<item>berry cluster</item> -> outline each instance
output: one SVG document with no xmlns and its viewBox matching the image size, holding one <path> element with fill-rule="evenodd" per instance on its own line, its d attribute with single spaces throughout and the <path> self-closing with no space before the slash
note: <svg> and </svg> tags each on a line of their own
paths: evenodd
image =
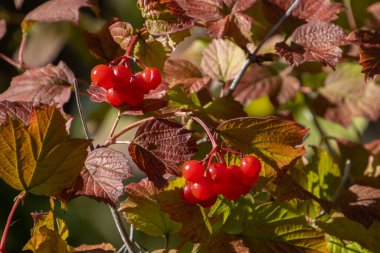
<svg viewBox="0 0 380 253">
<path fill-rule="evenodd" d="M 247 155 L 241 161 L 240 166 L 233 165 L 228 167 L 222 163 L 211 163 L 211 164 L 206 171 L 202 163 L 195 160 L 186 161 L 182 166 L 182 176 L 188 181 L 182 189 L 182 196 L 185 201 L 190 204 L 194 204 L 197 203 L 204 207 L 210 207 L 216 202 L 218 193 L 230 200 L 235 200 L 249 192 L 253 184 L 257 183 L 261 169 L 261 163 L 257 158 L 251 155 Z"/>
<path fill-rule="evenodd" d="M 122 105 L 137 106 L 143 102 L 144 94 L 150 93 L 149 91 L 157 88 L 161 82 L 161 75 L 158 69 L 152 68 L 145 68 L 141 73 L 133 74 L 125 65 L 118 65 L 111 67 L 101 64 L 94 67 L 91 72 L 91 80 L 94 85 L 101 87 L 107 90 L 106 95 L 108 101 L 112 106 L 118 107 Z"/>
</svg>

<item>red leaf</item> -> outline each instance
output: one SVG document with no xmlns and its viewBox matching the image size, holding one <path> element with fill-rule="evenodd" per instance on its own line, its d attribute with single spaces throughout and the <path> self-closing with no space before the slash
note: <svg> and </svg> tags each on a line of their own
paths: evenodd
<svg viewBox="0 0 380 253">
<path fill-rule="evenodd" d="M 354 43 L 358 45 L 359 49 L 360 56 L 359 63 L 362 67 L 362 73 L 364 73 L 366 81 L 371 78 L 380 73 L 380 32 L 374 32 L 363 30 L 357 30 L 350 33 L 347 37 L 347 41 Z"/>
<path fill-rule="evenodd" d="M 349 189 L 339 200 L 339 204 L 342 209 L 342 211 L 346 217 L 362 224 L 367 228 L 369 228 L 375 220 L 380 221 L 380 189 L 365 186 L 357 185 L 352 185 Z"/>
<path fill-rule="evenodd" d="M 191 132 L 183 128 L 179 124 L 166 120 L 154 120 L 142 124 L 137 131 L 134 139 L 129 148 L 129 152 L 133 160 L 141 170 L 145 172 L 150 180 L 154 182 L 157 187 L 161 187 L 167 184 L 166 179 L 169 176 L 181 176 L 180 164 L 189 159 L 197 153 L 197 147 L 195 142 L 191 136 Z"/>
<path fill-rule="evenodd" d="M 85 7 L 91 8 L 96 10 L 96 0 L 69 0 L 71 1 L 63 0 L 51 0 L 42 4 L 27 14 L 22 22 L 31 22 L 35 21 L 40 22 L 54 22 L 67 21 L 72 22 L 77 25 L 79 21 L 79 9 Z"/>
<path fill-rule="evenodd" d="M 0 19 L 0 40 L 3 38 L 7 31 L 6 22 L 3 18 L 1 21 Z"/>
<path fill-rule="evenodd" d="M 338 62 L 342 55 L 342 51 L 338 46 L 346 43 L 344 39 L 346 36 L 343 30 L 339 26 L 325 22 L 315 22 L 300 26 L 293 32 L 291 46 L 286 45 L 284 41 L 275 45 L 276 51 L 279 55 L 283 57 L 293 66 L 297 66 L 305 61 L 316 61 L 334 68 Z"/>
<path fill-rule="evenodd" d="M 44 104 L 53 104 L 57 103 L 61 105 L 65 104 L 70 99 L 71 91 L 71 84 L 74 78 L 74 74 L 65 63 L 61 61 L 57 66 L 49 64 L 48 66 L 32 68 L 22 74 L 13 78 L 10 86 L 4 93 L 0 94 L 0 100 L 31 102 L 35 104 L 43 103 Z"/>
<path fill-rule="evenodd" d="M 85 167 L 82 171 L 74 187 L 75 195 L 78 196 L 86 196 L 109 204 L 115 207 L 118 199 L 123 193 L 124 187 L 122 181 L 132 176 L 131 170 L 128 164 L 128 161 L 123 153 L 107 148 L 100 148 L 90 152 L 85 162 Z"/>
<path fill-rule="evenodd" d="M 228 1 L 218 0 L 214 1 L 206 0 L 183 0 L 183 4 L 187 14 L 191 17 L 206 21 L 205 27 L 210 36 L 215 39 L 231 37 L 238 43 L 245 44 L 252 41 L 252 34 L 251 30 L 253 21 L 251 17 L 243 13 L 245 11 L 251 7 L 257 0 L 236 0 Z"/>
<path fill-rule="evenodd" d="M 13 117 L 15 117 L 19 120 L 25 125 L 29 125 L 29 120 L 32 112 L 33 106 L 33 104 L 29 102 L 16 102 L 4 101 L 0 101 L 0 125 L 3 124 L 6 120 L 7 115 L 9 115 Z"/>
<path fill-rule="evenodd" d="M 118 44 L 119 44 L 122 49 L 127 50 L 128 47 L 130 43 L 135 32 L 134 28 L 131 24 L 127 22 L 123 22 L 119 21 L 120 22 L 116 22 L 110 26 L 109 27 L 109 31 L 113 40 Z"/>
</svg>

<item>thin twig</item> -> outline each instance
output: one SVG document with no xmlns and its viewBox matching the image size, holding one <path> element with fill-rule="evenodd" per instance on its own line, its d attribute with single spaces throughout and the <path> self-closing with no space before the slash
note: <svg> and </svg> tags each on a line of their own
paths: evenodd
<svg viewBox="0 0 380 253">
<path fill-rule="evenodd" d="M 79 90 L 78 83 L 76 79 L 74 79 L 73 82 L 75 94 L 78 110 L 82 125 L 86 138 L 86 139 L 91 140 L 91 138 L 86 121 L 85 120 L 82 106 L 79 95 Z M 93 151 L 94 149 L 94 147 L 92 143 L 90 145 L 90 150 Z"/>
<path fill-rule="evenodd" d="M 119 109 L 118 112 L 117 118 L 116 118 L 111 130 L 108 137 L 107 136 L 107 140 L 111 139 L 116 129 L 121 117 L 121 113 Z"/>
<path fill-rule="evenodd" d="M 5 55 L 6 54 L 0 53 L 0 58 L 2 59 L 11 65 L 18 69 L 20 68 L 19 64 L 12 59 Z"/>
<path fill-rule="evenodd" d="M 19 67 L 22 68 L 23 64 L 23 53 L 25 48 L 27 36 L 28 34 L 25 32 L 23 32 L 22 35 L 22 40 L 20 46 L 18 55 Z"/>
<path fill-rule="evenodd" d="M 332 199 L 334 203 L 336 200 L 339 196 L 342 190 L 343 190 L 346 183 L 349 177 L 351 169 L 351 160 L 347 159 L 345 163 L 345 166 L 342 179 L 341 179 L 340 183 L 335 192 L 333 197 Z"/>
<path fill-rule="evenodd" d="M 253 52 L 248 55 L 247 58 L 244 63 L 239 72 L 233 81 L 229 88 L 229 90 L 226 95 L 227 96 L 231 96 L 236 88 L 239 82 L 251 63 L 255 62 L 257 54 L 264 44 L 277 30 L 282 24 L 285 20 L 299 4 L 301 0 L 295 0 L 293 3 L 286 12 L 280 19 L 272 28 L 258 45 Z"/>
<path fill-rule="evenodd" d="M 134 253 L 133 247 L 131 242 L 130 241 L 123 225 L 122 222 L 121 218 L 117 210 L 111 206 L 109 206 L 114 220 L 119 233 L 124 243 L 128 249 L 129 253 Z M 79 96 L 79 92 L 78 84 L 76 79 L 74 79 L 73 84 L 74 84 L 74 88 L 77 104 L 78 109 L 84 131 L 87 139 L 91 141 L 91 136 L 90 136 L 86 122 L 84 116 L 83 110 Z M 94 147 L 91 143 L 90 148 L 92 150 L 94 150 Z"/>
<path fill-rule="evenodd" d="M 12 220 L 17 208 L 19 205 L 23 200 L 26 194 L 26 192 L 24 191 L 17 196 L 15 200 L 11 210 L 8 216 L 7 220 L 3 233 L 1 240 L 0 247 L 0 253 L 5 253 L 5 248 L 6 240 L 9 230 L 10 227 L 12 223 Z"/>
</svg>

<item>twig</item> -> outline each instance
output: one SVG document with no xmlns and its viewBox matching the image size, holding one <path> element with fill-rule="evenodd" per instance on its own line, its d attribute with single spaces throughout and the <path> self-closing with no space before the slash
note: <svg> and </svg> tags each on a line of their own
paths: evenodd
<svg viewBox="0 0 380 253">
<path fill-rule="evenodd" d="M 22 33 L 22 38 L 19 50 L 18 56 L 19 68 L 22 68 L 23 64 L 23 53 L 25 48 L 27 36 L 28 34 L 25 32 Z"/>
<path fill-rule="evenodd" d="M 277 30 L 282 24 L 285 20 L 299 4 L 301 0 L 295 0 L 293 3 L 286 12 L 280 19 L 272 28 L 258 45 L 253 52 L 248 55 L 247 58 L 244 63 L 239 72 L 233 81 L 229 88 L 229 90 L 226 95 L 227 96 L 231 96 L 236 88 L 239 82 L 251 63 L 255 62 L 258 51 L 261 49 L 264 44 Z"/>
<path fill-rule="evenodd" d="M 26 194 L 25 190 L 24 192 L 23 190 L 16 198 L 11 210 L 8 216 L 7 220 L 3 233 L 1 240 L 0 247 L 0 253 L 5 253 L 5 249 L 6 239 L 9 231 L 10 225 L 11 227 L 12 220 L 17 208 L 19 205 L 23 200 Z"/>
<path fill-rule="evenodd" d="M 351 168 L 351 160 L 347 159 L 345 163 L 345 166 L 342 179 L 341 179 L 340 183 L 335 192 L 333 197 L 332 199 L 334 203 L 339 196 L 341 192 L 344 188 L 344 186 L 348 179 L 350 174 Z"/>
<path fill-rule="evenodd" d="M 111 206 L 109 206 L 114 220 L 119 233 L 124 243 L 128 249 L 129 253 L 134 253 L 133 246 L 131 245 L 133 245 L 130 241 L 123 225 L 122 222 L 121 218 L 117 210 Z M 74 79 L 73 84 L 74 84 L 74 88 L 77 104 L 78 109 L 84 131 L 87 139 L 91 141 L 91 137 L 89 133 L 87 125 L 85 120 L 82 106 L 80 101 L 78 84 L 76 79 Z M 92 150 L 94 150 L 94 147 L 91 143 L 90 148 Z"/>
<path fill-rule="evenodd" d="M 0 58 L 2 59 L 11 65 L 18 69 L 20 68 L 19 64 L 12 59 L 5 55 L 6 54 L 0 53 Z"/>
</svg>

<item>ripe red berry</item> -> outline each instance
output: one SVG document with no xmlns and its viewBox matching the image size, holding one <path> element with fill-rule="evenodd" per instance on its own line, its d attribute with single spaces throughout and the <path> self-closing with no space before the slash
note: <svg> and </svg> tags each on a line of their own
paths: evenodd
<svg viewBox="0 0 380 253">
<path fill-rule="evenodd" d="M 118 87 L 114 86 L 116 87 L 107 90 L 106 93 L 106 97 L 109 103 L 115 107 L 118 107 L 122 105 L 125 101 L 126 95 L 127 95 L 125 91 L 122 87 Z"/>
<path fill-rule="evenodd" d="M 133 89 L 133 87 L 127 86 L 126 89 L 126 91 L 128 95 L 126 96 L 124 101 L 128 104 L 128 105 L 133 107 L 138 106 L 142 104 L 144 99 L 144 94 L 138 90 Z"/>
<path fill-rule="evenodd" d="M 228 180 L 228 172 L 226 166 L 222 163 L 212 163 L 208 169 L 208 173 L 215 184 L 216 183 L 220 183 L 224 182 Z"/>
<path fill-rule="evenodd" d="M 103 64 L 101 64 L 94 67 L 91 72 L 91 80 L 94 85 L 107 89 L 113 88 L 115 84 L 114 81 L 114 74 L 113 70 L 109 67 Z"/>
<path fill-rule="evenodd" d="M 199 203 L 200 205 L 205 208 L 210 207 L 217 201 L 217 195 L 215 194 L 213 195 L 208 199 L 203 201 L 201 201 Z"/>
<path fill-rule="evenodd" d="M 191 191 L 195 198 L 196 198 L 201 201 L 204 201 L 208 199 L 214 194 L 213 192 L 213 188 L 212 181 L 209 179 L 205 177 L 203 178 L 197 182 L 193 183 L 191 186 Z"/>
<path fill-rule="evenodd" d="M 202 179 L 203 179 L 204 171 L 205 173 L 204 168 L 202 164 L 195 160 L 189 160 L 191 161 L 187 161 L 181 166 L 182 172 L 183 177 L 187 180 L 192 182 L 196 182 Z"/>
<path fill-rule="evenodd" d="M 188 182 L 182 189 L 181 194 L 182 198 L 189 204 L 193 204 L 198 203 L 198 199 L 195 198 L 191 191 L 191 187 L 192 183 L 190 182 Z"/>
<path fill-rule="evenodd" d="M 240 164 L 240 167 L 244 175 L 245 175 L 252 178 L 255 177 L 260 174 L 261 169 L 262 167 L 260 162 L 259 159 L 254 156 L 250 155 L 243 157 Z"/>
<path fill-rule="evenodd" d="M 232 182 L 228 184 L 224 184 L 224 186 L 221 190 L 221 194 L 226 198 L 230 200 L 235 200 L 237 199 L 245 193 L 243 185 L 239 184 L 236 182 Z"/>
<path fill-rule="evenodd" d="M 148 94 L 150 91 L 150 90 L 145 83 L 145 80 L 143 79 L 141 74 L 143 72 L 139 72 L 141 73 L 138 73 L 131 79 L 131 83 L 137 88 L 138 86 L 138 89 L 142 90 L 144 94 Z"/>
<path fill-rule="evenodd" d="M 112 68 L 114 73 L 114 81 L 116 86 L 123 86 L 129 84 L 131 80 L 131 74 L 129 70 L 125 66 L 121 65 L 117 65 Z"/>
<path fill-rule="evenodd" d="M 157 88 L 161 83 L 161 74 L 159 70 L 155 68 L 147 68 L 141 72 L 141 76 L 144 81 L 143 84 L 147 90 L 153 90 Z"/>
</svg>

